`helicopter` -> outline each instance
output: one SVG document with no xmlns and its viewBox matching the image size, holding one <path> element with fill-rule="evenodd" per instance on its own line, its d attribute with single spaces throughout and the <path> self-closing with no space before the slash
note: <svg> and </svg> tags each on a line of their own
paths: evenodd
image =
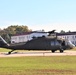
<svg viewBox="0 0 76 75">
<path fill-rule="evenodd" d="M 57 38 L 55 31 L 56 30 L 53 30 L 48 32 L 50 34 L 47 36 L 45 36 L 34 38 L 31 40 L 24 43 L 16 44 L 8 44 L 0 35 L 0 47 L 3 48 L 11 49 L 12 50 L 7 53 L 10 54 L 14 51 L 17 50 L 51 50 L 52 52 L 53 53 L 58 50 L 59 50 L 61 54 L 62 52 L 63 54 L 64 50 L 69 49 L 71 49 L 75 47 L 74 44 L 73 45 L 70 41 L 61 39 L 59 38 Z"/>
</svg>

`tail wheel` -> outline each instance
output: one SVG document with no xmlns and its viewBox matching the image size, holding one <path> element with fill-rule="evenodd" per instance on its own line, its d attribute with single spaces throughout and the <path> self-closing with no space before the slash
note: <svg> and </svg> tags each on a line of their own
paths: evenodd
<svg viewBox="0 0 76 75">
<path fill-rule="evenodd" d="M 10 54 L 15 50 L 12 50 L 7 53 Z"/>
<path fill-rule="evenodd" d="M 8 54 L 11 54 L 11 52 L 8 52 Z"/>
</svg>

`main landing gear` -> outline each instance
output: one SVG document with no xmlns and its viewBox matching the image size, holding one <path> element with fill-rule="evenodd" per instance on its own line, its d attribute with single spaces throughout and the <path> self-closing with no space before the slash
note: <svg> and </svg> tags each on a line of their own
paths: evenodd
<svg viewBox="0 0 76 75">
<path fill-rule="evenodd" d="M 63 53 L 64 50 L 62 49 L 61 48 L 60 53 Z"/>
<path fill-rule="evenodd" d="M 65 51 L 62 49 L 59 50 L 61 54 L 62 53 Z M 50 50 L 53 52 L 51 53 L 55 53 L 56 50 Z"/>
<path fill-rule="evenodd" d="M 51 50 L 53 54 L 55 51 L 55 50 Z"/>
</svg>

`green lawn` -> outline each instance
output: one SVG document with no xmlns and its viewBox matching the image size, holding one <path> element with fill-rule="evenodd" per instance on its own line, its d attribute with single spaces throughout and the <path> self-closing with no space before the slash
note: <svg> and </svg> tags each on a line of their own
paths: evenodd
<svg viewBox="0 0 76 75">
<path fill-rule="evenodd" d="M 0 48 L 0 52 L 6 52 L 10 51 L 10 49 Z"/>
<path fill-rule="evenodd" d="M 43 56 L 45 57 L 12 57 L 4 58 L 0 58 L 0 75 L 76 75 L 76 56 L 53 56 L 47 57 Z"/>
</svg>

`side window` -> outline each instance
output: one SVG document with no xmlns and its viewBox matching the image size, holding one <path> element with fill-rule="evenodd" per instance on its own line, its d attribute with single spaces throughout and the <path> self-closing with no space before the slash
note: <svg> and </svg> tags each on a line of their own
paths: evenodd
<svg viewBox="0 0 76 75">
<path fill-rule="evenodd" d="M 55 44 L 55 42 L 53 41 L 51 41 L 51 46 L 54 46 Z"/>
<path fill-rule="evenodd" d="M 57 41 L 51 41 L 51 46 L 59 45 L 61 44 Z"/>
<path fill-rule="evenodd" d="M 55 41 L 55 45 L 58 45 L 61 44 L 57 41 Z"/>
</svg>

